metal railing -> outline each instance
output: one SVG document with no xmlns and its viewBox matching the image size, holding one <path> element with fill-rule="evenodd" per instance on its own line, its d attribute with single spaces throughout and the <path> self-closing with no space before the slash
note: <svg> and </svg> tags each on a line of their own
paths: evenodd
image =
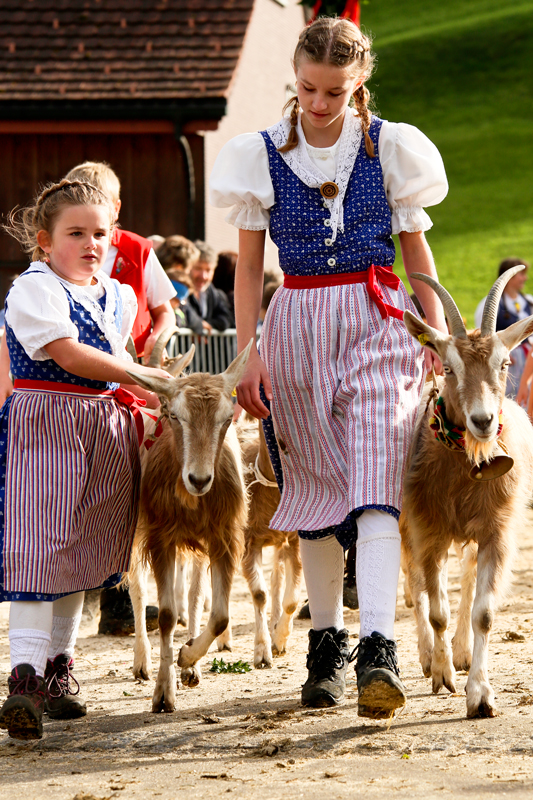
<svg viewBox="0 0 533 800">
<path fill-rule="evenodd" d="M 196 350 L 189 369 L 192 372 L 207 372 L 211 374 L 218 374 L 226 369 L 237 354 L 237 342 L 236 331 L 233 327 L 221 332 L 214 330 L 204 336 L 199 336 L 190 329 L 186 328 L 180 328 L 178 333 L 173 336 L 166 347 L 169 357 L 175 357 L 179 354 L 185 354 L 194 343 Z"/>
</svg>

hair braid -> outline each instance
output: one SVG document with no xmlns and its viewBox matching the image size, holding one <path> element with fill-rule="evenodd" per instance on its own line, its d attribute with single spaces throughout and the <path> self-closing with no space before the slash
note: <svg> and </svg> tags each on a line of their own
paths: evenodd
<svg viewBox="0 0 533 800">
<path fill-rule="evenodd" d="M 292 108 L 289 117 L 291 126 L 287 142 L 281 147 L 276 150 L 282 153 L 289 152 L 298 146 L 298 137 L 297 128 L 299 104 L 298 97 L 294 96 L 286 103 L 283 109 L 284 113 L 292 104 Z"/>
<path fill-rule="evenodd" d="M 361 125 L 365 140 L 365 148 L 367 155 L 371 158 L 375 157 L 374 145 L 369 133 L 371 121 L 371 114 L 368 108 L 368 103 L 370 99 L 370 93 L 365 85 L 360 85 L 355 91 L 353 95 L 356 107 L 361 121 Z"/>
</svg>

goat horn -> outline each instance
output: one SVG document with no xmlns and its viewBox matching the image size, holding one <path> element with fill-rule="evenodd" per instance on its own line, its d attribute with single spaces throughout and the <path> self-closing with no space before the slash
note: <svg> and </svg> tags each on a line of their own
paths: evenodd
<svg viewBox="0 0 533 800">
<path fill-rule="evenodd" d="M 457 305 L 449 293 L 438 281 L 427 275 L 419 273 L 412 273 L 409 277 L 422 281 L 432 288 L 441 300 L 451 331 L 452 336 L 459 338 L 466 338 L 467 334 L 465 326 Z"/>
<path fill-rule="evenodd" d="M 173 326 L 165 329 L 159 336 L 150 355 L 150 357 L 147 366 L 159 368 L 161 367 L 163 351 L 171 338 L 178 330 L 177 326 Z"/>
<path fill-rule="evenodd" d="M 134 363 L 138 364 L 139 362 L 135 346 L 133 339 L 130 334 L 128 338 L 126 345 L 126 349 L 129 354 L 133 359 Z"/>
<path fill-rule="evenodd" d="M 496 330 L 496 324 L 498 308 L 501 297 L 505 287 L 510 279 L 520 272 L 526 269 L 525 265 L 519 265 L 504 272 L 496 281 L 492 287 L 487 297 L 484 308 L 480 331 L 482 336 L 487 335 L 493 335 Z"/>
</svg>

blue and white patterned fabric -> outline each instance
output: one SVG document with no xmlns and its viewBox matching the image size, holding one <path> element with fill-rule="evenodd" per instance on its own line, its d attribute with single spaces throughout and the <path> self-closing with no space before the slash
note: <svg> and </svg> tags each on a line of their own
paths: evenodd
<svg viewBox="0 0 533 800">
<path fill-rule="evenodd" d="M 367 156 L 363 138 L 348 185 L 343 204 L 344 230 L 338 229 L 334 242 L 330 234 L 330 211 L 319 190 L 306 186 L 281 157 L 267 131 L 262 131 L 268 154 L 270 171 L 276 200 L 270 211 L 270 236 L 279 249 L 280 266 L 287 275 L 314 275 L 366 271 L 371 265 L 392 266 L 395 259 L 395 249 L 391 233 L 391 215 L 384 187 L 382 169 L 378 154 L 373 158 Z M 382 121 L 373 117 L 369 132 L 377 154 Z"/>
<path fill-rule="evenodd" d="M 44 361 L 35 361 L 28 356 L 22 346 L 16 338 L 10 326 L 6 323 L 5 334 L 10 356 L 11 372 L 15 379 L 38 380 L 72 384 L 97 389 L 116 389 L 119 384 L 115 383 L 109 383 L 83 378 L 67 372 L 51 359 Z M 111 355 L 113 349 L 86 309 L 76 302 L 66 286 L 62 284 L 69 303 L 71 320 L 79 330 L 79 342 L 96 348 Z M 118 331 L 122 328 L 123 303 L 119 285 L 113 281 L 112 285 L 115 295 L 115 323 Z M 19 282 L 35 272 L 29 269 L 18 278 Z M 107 296 L 104 294 L 97 302 L 104 310 Z M 6 299 L 6 309 L 8 309 L 9 293 Z"/>
</svg>

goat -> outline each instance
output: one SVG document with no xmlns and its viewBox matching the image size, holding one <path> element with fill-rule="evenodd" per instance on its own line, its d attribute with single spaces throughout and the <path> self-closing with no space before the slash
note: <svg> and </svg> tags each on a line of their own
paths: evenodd
<svg viewBox="0 0 533 800">
<path fill-rule="evenodd" d="M 211 567 L 212 606 L 206 629 L 182 646 L 178 659 L 183 684 L 190 687 L 199 684 L 200 674 L 196 664 L 207 652 L 214 639 L 224 634 L 229 623 L 229 597 L 233 576 L 242 556 L 247 505 L 239 444 L 233 422 L 233 392 L 245 369 L 252 343 L 222 373 L 218 375 L 198 373 L 176 378 L 188 365 L 194 356 L 194 346 L 184 355 L 165 367 L 172 376 L 167 379 L 140 376 L 133 371 L 127 373 L 143 388 L 156 392 L 161 401 L 162 431 L 150 449 L 143 450 L 140 510 L 135 546 L 139 558 L 134 558 L 130 586 L 136 621 L 134 672 L 138 677 L 147 678 L 150 673 L 150 647 L 143 620 L 146 573 L 139 565 L 139 559 L 151 565 L 157 583 L 161 651 L 160 666 L 153 697 L 152 711 L 175 711 L 176 683 L 173 649 L 173 636 L 177 620 L 175 592 L 176 550 L 192 551 L 198 565 L 208 559 Z"/>
<path fill-rule="evenodd" d="M 269 529 L 269 521 L 273 516 L 279 503 L 280 495 L 270 460 L 261 422 L 252 424 L 240 421 L 237 430 L 242 449 L 244 463 L 249 466 L 245 473 L 250 499 L 248 522 L 245 528 L 245 550 L 242 566 L 254 603 L 255 619 L 254 666 L 259 668 L 272 666 L 272 655 L 285 653 L 299 596 L 302 574 L 297 531 L 286 532 Z M 266 609 L 268 592 L 262 569 L 262 550 L 268 546 L 273 546 L 275 550 L 271 582 L 271 597 L 272 601 L 270 635 L 267 622 Z M 282 601 L 281 597 L 284 573 L 286 584 Z"/>
<path fill-rule="evenodd" d="M 451 329 L 451 335 L 441 334 L 406 310 L 403 320 L 410 334 L 439 355 L 444 371 L 439 402 L 444 400 L 445 416 L 439 416 L 439 405 L 433 418 L 422 405 L 413 436 L 405 478 L 403 507 L 400 522 L 405 563 L 417 622 L 420 659 L 425 677 L 431 676 L 434 694 L 443 686 L 455 693 L 455 669 L 469 671 L 466 687 L 467 717 L 492 717 L 496 715 L 494 693 L 488 678 L 488 643 L 496 606 L 508 586 L 516 535 L 521 529 L 533 486 L 533 429 L 525 412 L 515 402 L 504 397 L 511 350 L 533 332 L 533 317 L 519 321 L 502 331 L 495 332 L 497 307 L 507 281 L 523 267 L 506 271 L 495 283 L 487 299 L 480 330 L 468 333 L 453 298 L 437 281 L 417 273 L 411 276 L 430 285 L 442 301 Z M 465 566 L 461 583 L 462 593 L 457 629 L 451 648 L 448 633 L 450 616 L 446 585 L 447 554 L 452 541 L 462 546 Z M 452 429 L 450 440 L 445 431 Z"/>
</svg>

